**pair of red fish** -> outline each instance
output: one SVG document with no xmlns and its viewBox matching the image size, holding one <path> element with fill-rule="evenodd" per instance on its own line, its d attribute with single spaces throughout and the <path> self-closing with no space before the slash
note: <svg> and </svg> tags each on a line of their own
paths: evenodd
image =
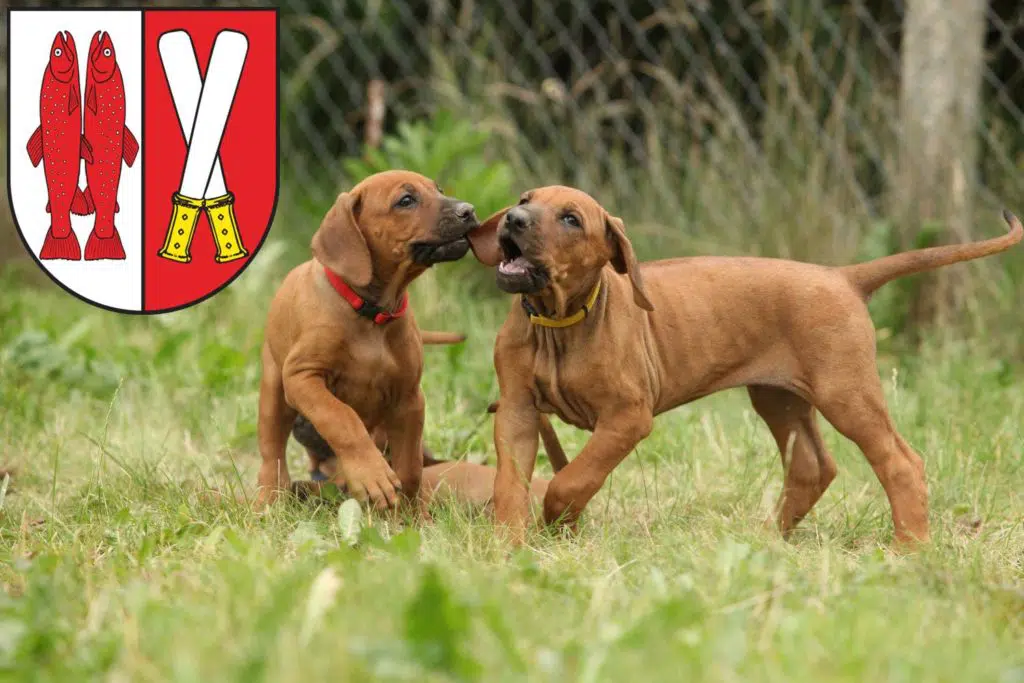
<svg viewBox="0 0 1024 683">
<path fill-rule="evenodd" d="M 70 214 L 82 215 L 95 214 L 94 225 L 85 247 L 85 260 L 125 259 L 125 252 L 114 222 L 114 215 L 119 209 L 117 197 L 122 161 L 132 166 L 140 149 L 136 138 L 125 125 L 125 98 L 123 81 L 112 41 L 106 32 L 95 32 L 90 45 L 83 116 L 77 52 L 73 36 L 66 31 L 58 32 L 52 44 L 40 94 L 40 123 L 26 146 L 33 167 L 42 162 L 47 185 L 50 226 L 40 252 L 40 259 L 81 259 L 79 243 L 71 225 Z M 80 163 L 85 159 L 87 186 L 84 192 L 78 186 Z"/>
</svg>

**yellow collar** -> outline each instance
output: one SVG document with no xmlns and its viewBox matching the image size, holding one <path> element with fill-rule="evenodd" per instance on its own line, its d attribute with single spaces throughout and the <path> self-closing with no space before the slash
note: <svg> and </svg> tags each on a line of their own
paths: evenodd
<svg viewBox="0 0 1024 683">
<path fill-rule="evenodd" d="M 521 297 L 522 304 L 528 315 L 530 320 L 533 324 L 551 328 L 563 328 L 571 326 L 579 322 L 585 318 L 594 305 L 599 295 L 601 287 L 600 279 L 581 309 L 572 315 L 561 319 L 555 319 L 539 315 L 533 307 L 527 301 L 525 296 Z"/>
</svg>

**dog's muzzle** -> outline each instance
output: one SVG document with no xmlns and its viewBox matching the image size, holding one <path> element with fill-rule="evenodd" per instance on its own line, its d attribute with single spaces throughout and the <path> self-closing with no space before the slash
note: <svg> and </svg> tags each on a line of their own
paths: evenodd
<svg viewBox="0 0 1024 683">
<path fill-rule="evenodd" d="M 506 214 L 498 236 L 502 259 L 498 266 L 496 279 L 499 288 L 506 292 L 530 294 L 540 291 L 547 286 L 549 279 L 546 268 L 541 264 L 535 262 L 529 255 L 538 251 L 533 244 L 533 239 L 529 234 L 530 215 L 517 207 Z"/>
<path fill-rule="evenodd" d="M 415 242 L 410 248 L 413 261 L 418 265 L 429 266 L 438 263 L 458 260 L 465 256 L 471 246 L 466 233 L 479 226 L 473 205 L 466 202 L 453 202 L 443 212 L 439 221 L 438 232 L 442 237 L 436 240 Z"/>
</svg>

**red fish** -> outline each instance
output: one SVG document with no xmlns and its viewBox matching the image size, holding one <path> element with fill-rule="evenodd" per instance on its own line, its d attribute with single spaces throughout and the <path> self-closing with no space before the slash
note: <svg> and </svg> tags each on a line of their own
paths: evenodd
<svg viewBox="0 0 1024 683">
<path fill-rule="evenodd" d="M 87 186 L 85 196 L 89 212 L 95 212 L 94 226 L 85 246 L 85 259 L 125 259 L 125 253 L 117 230 L 114 224 L 114 215 L 119 209 L 117 198 L 123 160 L 129 167 L 133 165 L 140 148 L 135 137 L 125 124 L 126 115 L 124 86 L 113 43 L 108 32 L 95 32 L 90 44 L 86 86 L 84 120 L 85 139 L 91 148 L 93 159 L 86 167 Z"/>
<path fill-rule="evenodd" d="M 86 201 L 78 185 L 81 158 L 92 161 L 91 151 L 82 136 L 82 124 L 80 82 L 76 47 L 72 35 L 66 31 L 57 33 L 50 50 L 48 63 L 43 75 L 40 96 L 40 124 L 29 139 L 26 150 L 34 167 L 42 160 L 49 200 L 46 209 L 50 214 L 50 226 L 40 252 L 40 259 L 60 259 L 79 260 L 81 256 L 80 246 L 71 226 L 70 213 L 84 214 L 88 210 Z"/>
</svg>

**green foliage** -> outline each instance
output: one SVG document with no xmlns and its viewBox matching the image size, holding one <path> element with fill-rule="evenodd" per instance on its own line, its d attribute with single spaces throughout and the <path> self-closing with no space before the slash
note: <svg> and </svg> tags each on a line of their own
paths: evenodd
<svg viewBox="0 0 1024 683">
<path fill-rule="evenodd" d="M 471 614 L 468 607 L 459 600 L 445 585 L 436 567 L 428 564 L 423 570 L 419 589 L 405 609 L 405 637 L 415 659 L 427 669 L 451 675 L 458 680 L 476 680 L 481 672 L 481 667 L 472 654 L 470 626 Z"/>
<path fill-rule="evenodd" d="M 490 135 L 473 124 L 442 111 L 428 120 L 398 122 L 396 134 L 386 136 L 382 141 L 380 149 L 366 148 L 363 157 L 345 159 L 341 164 L 352 185 L 375 173 L 392 169 L 403 169 L 417 172 L 437 181 L 448 196 L 457 197 L 473 203 L 481 220 L 508 205 L 515 196 L 512 170 L 509 165 L 489 154 L 487 150 Z"/>
<path fill-rule="evenodd" d="M 85 341 L 85 335 L 93 323 L 83 320 L 72 326 L 57 338 L 42 330 L 27 328 L 0 350 L 0 364 L 9 370 L 11 380 L 16 381 L 28 379 L 91 394 L 98 397 L 109 397 L 116 388 L 125 371 L 123 366 L 113 361 Z"/>
</svg>

